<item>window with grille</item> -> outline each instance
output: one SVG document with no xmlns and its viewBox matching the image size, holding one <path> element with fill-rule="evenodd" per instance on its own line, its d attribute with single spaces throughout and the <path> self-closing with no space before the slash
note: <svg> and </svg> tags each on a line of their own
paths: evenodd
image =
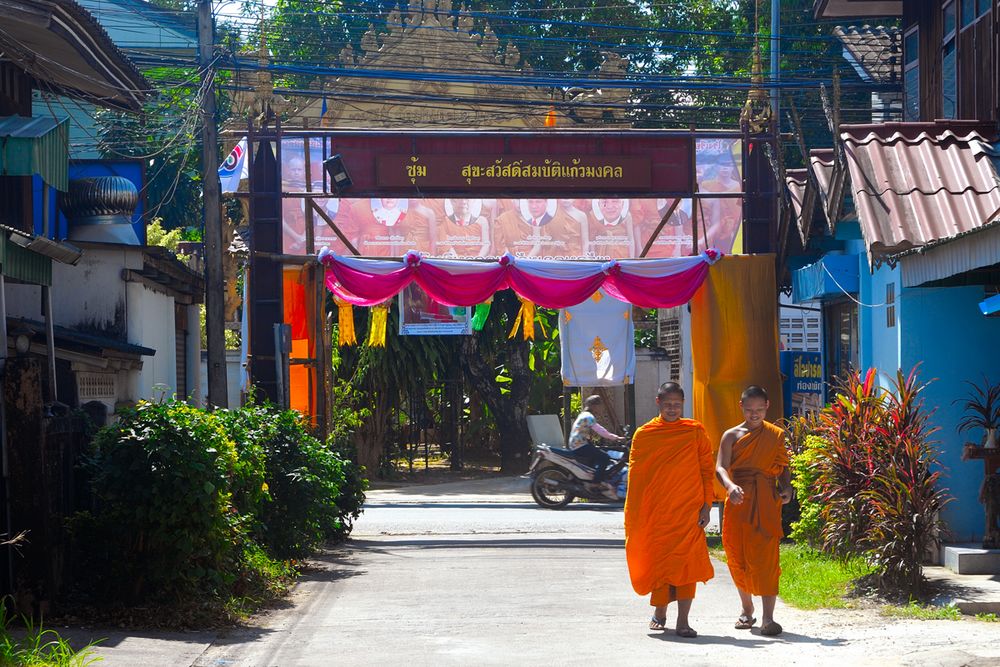
<svg viewBox="0 0 1000 667">
<path fill-rule="evenodd" d="M 895 283 L 888 283 L 886 286 L 886 297 L 885 301 L 886 307 L 886 324 L 889 329 L 895 327 L 896 322 L 895 299 Z"/>
</svg>

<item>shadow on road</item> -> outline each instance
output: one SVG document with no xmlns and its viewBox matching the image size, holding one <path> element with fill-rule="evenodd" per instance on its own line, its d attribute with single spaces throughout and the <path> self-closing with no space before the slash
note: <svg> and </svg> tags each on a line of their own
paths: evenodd
<svg viewBox="0 0 1000 667">
<path fill-rule="evenodd" d="M 583 538 L 568 536 L 564 538 L 541 538 L 529 535 L 521 537 L 482 539 L 452 539 L 446 538 L 424 539 L 390 539 L 373 541 L 363 540 L 351 540 L 348 545 L 358 552 L 368 551 L 390 555 L 392 548 L 444 549 L 522 548 L 597 548 L 624 549 L 624 540 L 619 538 Z"/>
<path fill-rule="evenodd" d="M 574 503 L 564 508 L 556 510 L 545 509 L 530 501 L 521 503 L 513 502 L 488 502 L 456 501 L 452 502 L 444 501 L 418 501 L 414 502 L 382 501 L 376 499 L 366 503 L 365 507 L 384 509 L 405 509 L 412 508 L 435 509 L 528 509 L 540 511 L 565 512 L 620 512 L 624 509 L 621 503 L 614 504 Z"/>
<path fill-rule="evenodd" d="M 807 636 L 788 632 L 783 632 L 779 637 L 762 638 L 756 633 L 760 632 L 755 628 L 749 636 L 745 635 L 741 637 L 725 636 L 717 636 L 701 634 L 695 638 L 682 638 L 674 634 L 673 628 L 661 633 L 650 633 L 648 637 L 662 641 L 681 644 L 708 645 L 723 645 L 741 648 L 754 648 L 783 643 L 792 644 L 813 644 L 826 647 L 833 647 L 846 645 L 847 641 L 841 638 L 826 639 Z"/>
</svg>

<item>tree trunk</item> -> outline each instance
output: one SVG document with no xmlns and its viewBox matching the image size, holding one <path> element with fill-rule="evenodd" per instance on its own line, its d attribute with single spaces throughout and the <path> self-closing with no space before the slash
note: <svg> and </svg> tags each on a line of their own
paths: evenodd
<svg viewBox="0 0 1000 667">
<path fill-rule="evenodd" d="M 530 460 L 530 436 L 527 426 L 528 401 L 532 378 L 528 363 L 529 345 L 519 334 L 515 339 L 504 340 L 500 357 L 505 361 L 512 382 L 505 384 L 506 394 L 496 380 L 497 372 L 480 347 L 483 335 L 468 336 L 463 339 L 463 360 L 469 377 L 493 415 L 501 442 L 501 471 L 507 474 L 518 474 L 526 471 Z M 511 294 L 499 293 L 494 301 L 495 319 L 503 312 L 511 323 L 520 306 L 520 302 Z"/>
<path fill-rule="evenodd" d="M 388 431 L 388 425 L 392 412 L 391 404 L 388 399 L 389 391 L 376 392 L 371 416 L 358 430 L 356 439 L 358 463 L 365 468 L 365 474 L 368 479 L 374 479 L 379 476 L 381 471 L 380 462 L 384 450 L 384 446 Z"/>
</svg>

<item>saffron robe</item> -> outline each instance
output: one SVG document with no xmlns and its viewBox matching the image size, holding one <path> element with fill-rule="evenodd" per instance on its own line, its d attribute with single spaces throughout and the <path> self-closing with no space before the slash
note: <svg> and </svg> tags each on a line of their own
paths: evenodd
<svg viewBox="0 0 1000 667">
<path fill-rule="evenodd" d="M 715 468 L 711 445 L 703 426 L 695 420 L 685 419 L 668 422 L 657 416 L 634 433 L 630 455 L 625 513 L 626 556 L 633 589 L 641 596 L 670 585 L 677 587 L 710 580 L 714 575 L 703 528 L 698 526 L 700 509 L 714 500 L 713 480 Z"/>
<path fill-rule="evenodd" d="M 743 436 L 733 444 L 731 462 L 728 470 L 730 478 L 744 490 L 744 500 L 739 506 L 726 501 L 723 521 L 722 538 L 732 579 L 739 589 L 752 595 L 769 596 L 777 595 L 780 574 L 779 555 L 779 543 L 782 536 L 781 509 L 782 505 L 777 486 L 777 478 L 789 464 L 785 441 L 785 430 L 765 421 L 762 427 Z"/>
</svg>

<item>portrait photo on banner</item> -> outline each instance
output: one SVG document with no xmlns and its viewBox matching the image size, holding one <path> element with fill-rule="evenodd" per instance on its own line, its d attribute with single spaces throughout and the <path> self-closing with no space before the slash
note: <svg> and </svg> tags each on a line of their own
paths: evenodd
<svg viewBox="0 0 1000 667">
<path fill-rule="evenodd" d="M 403 335 L 472 335 L 471 319 L 471 308 L 446 306 L 433 300 L 414 282 L 398 293 L 400 318 L 399 333 Z"/>
</svg>

